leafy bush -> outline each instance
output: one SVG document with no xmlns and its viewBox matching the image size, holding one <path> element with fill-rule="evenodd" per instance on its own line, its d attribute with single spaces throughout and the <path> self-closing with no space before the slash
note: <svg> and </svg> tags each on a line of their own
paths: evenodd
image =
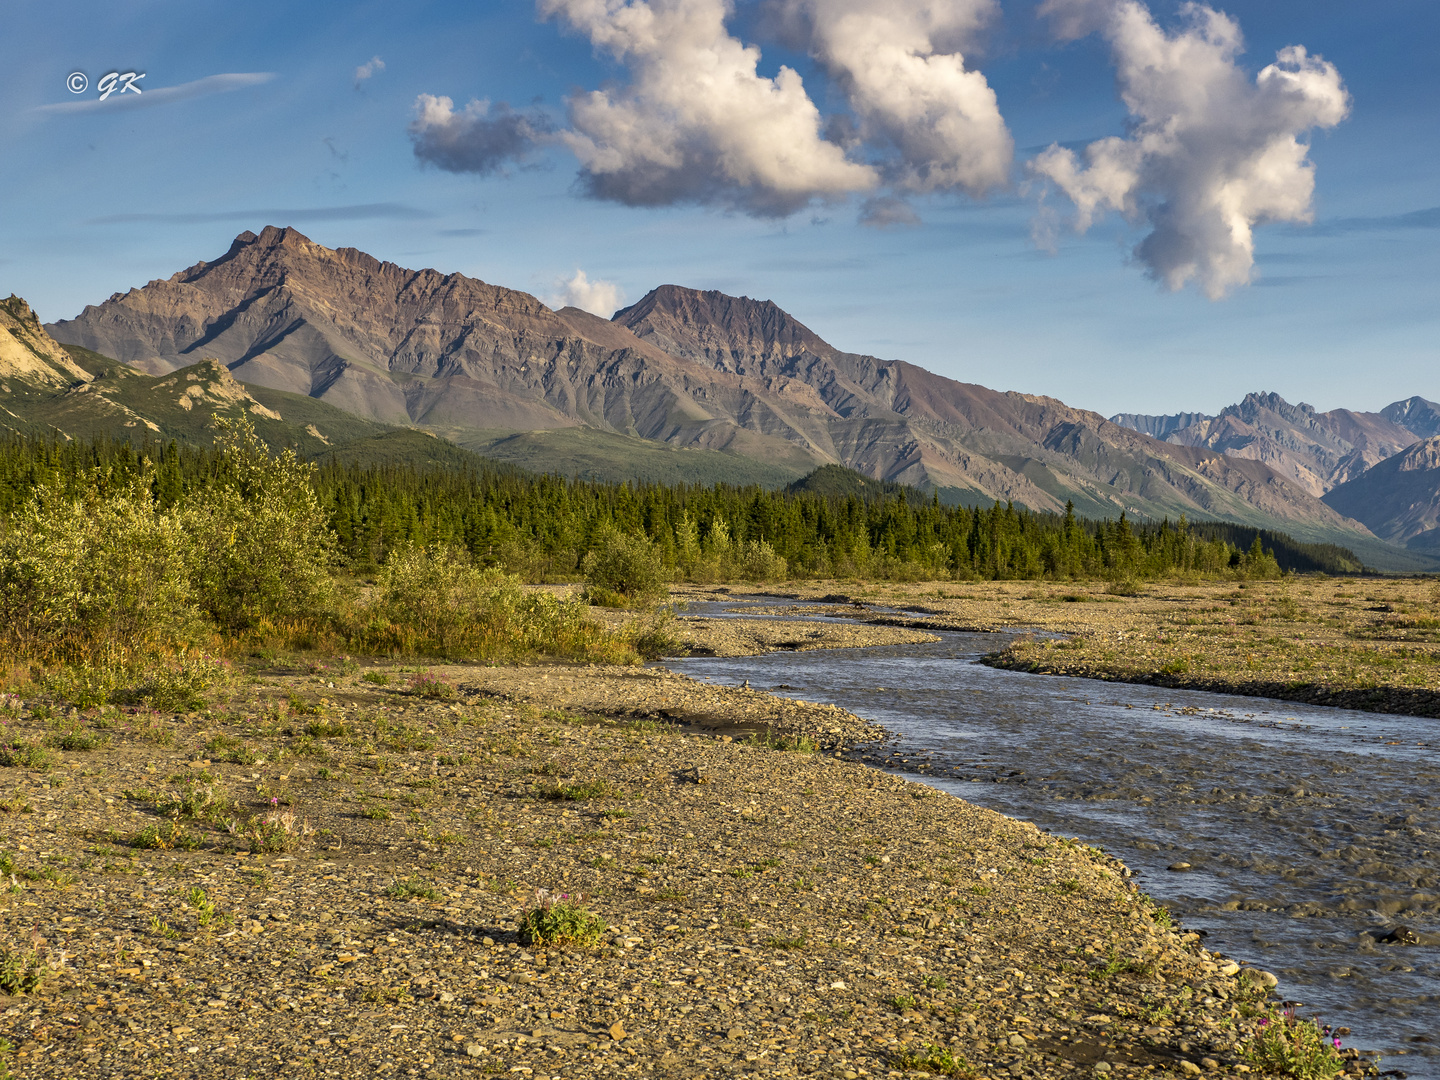
<svg viewBox="0 0 1440 1080">
<path fill-rule="evenodd" d="M 460 552 L 411 547 L 399 550 L 382 568 L 372 597 L 354 610 L 351 635 L 356 644 L 378 652 L 501 660 L 541 654 L 619 662 L 636 659 L 628 645 L 586 617 L 584 604 L 545 592 L 526 590 L 516 578 L 495 568 L 477 568 Z"/>
<path fill-rule="evenodd" d="M 1274 1016 L 1261 1019 L 1259 1032 L 1241 1051 L 1241 1056 L 1261 1071 L 1304 1080 L 1328 1080 L 1344 1070 L 1345 1062 L 1339 1051 L 1339 1040 L 1329 1036 L 1314 1022 L 1295 1018 L 1293 1007 Z"/>
<path fill-rule="evenodd" d="M 896 1068 L 905 1071 L 921 1071 L 941 1076 L 956 1077 L 975 1077 L 975 1071 L 963 1057 L 956 1057 L 950 1050 L 933 1045 L 929 1045 L 920 1051 L 901 1051 L 892 1058 L 892 1065 Z"/>
<path fill-rule="evenodd" d="M 221 628 L 232 631 L 249 628 L 266 619 L 310 617 L 333 609 L 334 587 L 330 571 L 334 556 L 334 541 L 326 515 L 311 486 L 312 465 L 300 462 L 291 449 L 272 456 L 245 419 L 231 424 L 217 418 L 222 433 L 216 444 L 221 452 L 222 482 L 201 492 L 187 504 L 183 517 L 191 534 L 204 540 L 192 551 L 192 569 L 201 606 Z"/>
<path fill-rule="evenodd" d="M 412 676 L 407 683 L 409 691 L 419 697 L 430 700 L 449 700 L 454 698 L 456 693 L 454 686 L 435 676 L 428 673 L 420 673 Z"/>
<path fill-rule="evenodd" d="M 523 913 L 519 925 L 519 937 L 522 944 L 528 947 L 590 947 L 596 943 L 606 928 L 601 919 L 581 906 L 565 894 L 555 895 L 544 889 L 537 889 L 535 906 Z"/>
<path fill-rule="evenodd" d="M 397 878 L 385 889 L 385 895 L 399 899 L 419 898 L 438 903 L 442 895 L 426 880 L 417 876 L 413 876 L 408 879 L 401 879 Z"/>
<path fill-rule="evenodd" d="M 11 520 L 0 542 L 0 632 L 13 651 L 39 657 L 106 657 L 149 648 L 192 635 L 200 628 L 193 585 L 186 571 L 186 555 L 193 541 L 178 513 L 158 510 L 150 493 L 148 472 L 113 490 L 105 473 L 96 473 L 80 498 L 68 497 L 59 481 L 40 486 Z"/>
<path fill-rule="evenodd" d="M 34 992 L 40 988 L 50 973 L 46 960 L 38 951 L 13 947 L 7 944 L 0 947 L 0 992 L 12 996 Z"/>
<path fill-rule="evenodd" d="M 595 544 L 582 562 L 588 596 L 592 594 L 603 603 L 616 597 L 621 598 L 625 606 L 636 606 L 659 601 L 668 595 L 668 576 L 661 553 L 649 539 L 641 535 L 624 533 L 612 526 L 605 526 L 597 536 Z"/>
<path fill-rule="evenodd" d="M 0 766 L 29 768 L 44 772 L 54 767 L 56 760 L 54 753 L 47 748 L 18 739 L 10 739 L 0 738 Z"/>
</svg>

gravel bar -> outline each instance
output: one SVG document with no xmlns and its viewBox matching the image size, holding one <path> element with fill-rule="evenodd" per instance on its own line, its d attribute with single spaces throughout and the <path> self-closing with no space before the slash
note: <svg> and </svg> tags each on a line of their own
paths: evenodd
<svg viewBox="0 0 1440 1080">
<path fill-rule="evenodd" d="M 238 681 L 228 702 L 195 715 L 74 714 L 35 697 L 6 703 L 5 739 L 41 745 L 61 724 L 95 733 L 94 746 L 57 750 L 50 770 L 0 767 L 0 823 L 10 888 L 0 892 L 0 945 L 13 957 L 30 950 L 52 968 L 41 984 L 0 1000 L 0 1035 L 16 1046 L 8 1062 L 21 1078 L 334 1076 L 711 1077 L 1045 1076 L 1248 1072 L 1236 1052 L 1267 992 L 1261 975 L 1203 951 L 1200 936 L 1172 927 L 1115 861 L 1085 846 L 841 757 L 838 748 L 881 732 L 834 708 L 705 685 L 658 669 L 431 667 L 453 698 L 421 698 L 401 670 L 334 663 Z M 542 887 L 576 897 L 609 927 L 596 948 L 528 950 L 517 939 L 518 918 Z M 803 735 L 835 751 L 788 750 Z"/>
</svg>

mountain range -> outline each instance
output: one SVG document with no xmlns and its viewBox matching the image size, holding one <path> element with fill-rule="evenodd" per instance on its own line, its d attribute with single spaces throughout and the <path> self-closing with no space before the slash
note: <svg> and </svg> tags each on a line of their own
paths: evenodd
<svg viewBox="0 0 1440 1080">
<path fill-rule="evenodd" d="M 1342 514 L 1359 521 L 1382 539 L 1416 549 L 1440 549 L 1440 472 L 1433 443 L 1440 434 L 1440 405 L 1417 396 L 1393 403 L 1378 412 L 1358 412 L 1342 408 L 1323 413 L 1304 403 L 1293 405 L 1274 393 L 1253 393 L 1215 416 L 1193 413 L 1159 416 L 1120 414 L 1112 421 L 1178 445 L 1210 448 L 1234 457 L 1260 461 L 1297 483 Z"/>
<path fill-rule="evenodd" d="M 540 469 L 600 476 L 785 483 L 823 464 L 841 464 L 870 477 L 934 490 L 946 501 L 1009 500 L 1036 510 L 1061 511 L 1069 500 L 1081 515 L 1216 518 L 1347 545 L 1376 565 L 1395 554 L 1352 517 L 1321 500 L 1330 477 L 1359 473 L 1341 459 L 1373 464 L 1434 414 L 1422 399 L 1395 421 L 1358 413 L 1328 449 L 1335 463 L 1305 472 L 1282 454 L 1234 453 L 1243 416 L 1194 418 L 1146 433 L 1143 417 L 1109 419 L 1050 398 L 949 380 L 911 364 L 838 350 L 772 302 L 665 284 L 607 320 L 572 307 L 555 311 L 528 294 L 454 273 L 406 269 L 351 248 L 327 249 L 292 229 L 272 227 L 239 235 L 222 256 L 120 294 L 39 331 L 59 351 L 34 393 L 72 400 L 98 379 L 64 374 L 54 364 L 83 355 L 112 382 L 192 377 L 218 388 L 227 379 L 257 406 L 283 418 L 324 413 L 324 425 L 351 424 L 417 428 L 496 458 Z M 1245 407 L 1280 432 L 1290 406 L 1251 395 Z M 11 412 L 59 429 L 57 401 Z"/>
</svg>

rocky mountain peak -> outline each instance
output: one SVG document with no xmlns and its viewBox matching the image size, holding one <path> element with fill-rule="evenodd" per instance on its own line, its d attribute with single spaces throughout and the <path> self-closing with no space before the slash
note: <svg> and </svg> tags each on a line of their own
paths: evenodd
<svg viewBox="0 0 1440 1080">
<path fill-rule="evenodd" d="M 1420 437 L 1427 438 L 1440 435 L 1440 405 L 1418 396 L 1412 397 L 1393 403 L 1382 410 L 1380 415 L 1386 419 L 1405 428 Z"/>
<path fill-rule="evenodd" d="M 1428 470 L 1440 470 L 1440 437 L 1432 437 L 1415 444 L 1402 453 L 1397 466 L 1398 471 L 1405 472 Z"/>
<path fill-rule="evenodd" d="M 713 365 L 724 370 L 738 371 L 807 354 L 825 358 L 837 352 L 814 332 L 770 300 L 757 300 L 744 296 L 736 297 L 714 290 L 699 290 L 666 284 L 653 290 L 637 303 L 616 313 L 612 319 L 673 355 Z"/>
<path fill-rule="evenodd" d="M 0 303 L 0 376 L 53 386 L 63 386 L 90 381 L 91 376 L 74 362 L 67 352 L 45 331 L 34 311 L 23 298 L 13 294 Z"/>
</svg>

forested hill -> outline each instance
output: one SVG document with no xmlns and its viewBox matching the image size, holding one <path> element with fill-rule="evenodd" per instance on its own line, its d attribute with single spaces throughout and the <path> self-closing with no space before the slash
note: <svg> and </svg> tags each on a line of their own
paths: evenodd
<svg viewBox="0 0 1440 1080">
<path fill-rule="evenodd" d="M 574 578 L 585 555 L 607 526 L 649 537 L 676 574 L 703 579 L 849 575 L 900 578 L 1140 578 L 1184 574 L 1268 574 L 1288 570 L 1342 573 L 1362 570 L 1359 560 L 1340 547 L 1301 544 L 1285 536 L 1225 524 L 1145 523 L 1032 512 L 997 503 L 988 507 L 944 506 L 936 497 L 893 491 L 866 478 L 857 492 L 841 493 L 845 478 L 832 474 L 820 478 L 819 491 L 771 491 L 759 487 L 631 485 L 536 476 L 504 467 L 448 468 L 329 460 L 318 466 L 313 480 L 330 517 L 341 559 L 359 574 L 369 572 L 405 543 L 455 546 L 486 563 L 500 563 L 535 580 Z M 136 448 L 127 442 L 53 443 L 16 440 L 0 445 L 0 513 L 7 517 L 23 506 L 37 484 L 51 482 L 74 494 L 92 484 L 113 485 L 147 467 L 158 504 L 171 504 L 187 490 L 215 482 L 222 467 L 214 450 L 174 444 Z"/>
</svg>

